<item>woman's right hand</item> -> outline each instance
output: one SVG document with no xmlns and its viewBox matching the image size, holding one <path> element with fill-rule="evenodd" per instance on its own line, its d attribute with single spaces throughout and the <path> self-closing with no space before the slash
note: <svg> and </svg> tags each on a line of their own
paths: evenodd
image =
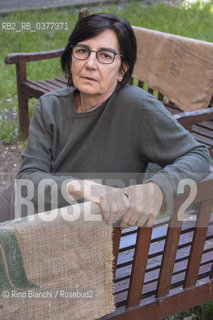
<svg viewBox="0 0 213 320">
<path fill-rule="evenodd" d="M 96 183 L 92 181 L 88 180 L 71 180 L 67 186 L 67 190 L 70 196 L 77 200 L 84 199 L 92 201 L 100 205 L 104 220 L 109 224 L 111 224 L 114 226 L 119 226 L 123 216 L 131 211 L 129 198 L 126 194 L 124 189 L 112 187 Z"/>
</svg>

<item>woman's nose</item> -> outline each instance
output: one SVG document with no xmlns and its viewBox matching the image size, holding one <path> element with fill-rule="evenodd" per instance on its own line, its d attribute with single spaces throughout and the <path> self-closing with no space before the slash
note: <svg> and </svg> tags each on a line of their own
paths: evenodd
<svg viewBox="0 0 213 320">
<path fill-rule="evenodd" d="M 97 64 L 96 52 L 95 54 L 95 52 L 91 52 L 91 53 L 87 60 L 86 61 L 86 66 L 92 68 L 96 68 Z"/>
</svg>

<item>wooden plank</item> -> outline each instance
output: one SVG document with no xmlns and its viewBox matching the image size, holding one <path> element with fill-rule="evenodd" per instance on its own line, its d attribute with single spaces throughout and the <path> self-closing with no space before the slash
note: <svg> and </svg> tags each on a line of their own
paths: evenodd
<svg viewBox="0 0 213 320">
<path fill-rule="evenodd" d="M 164 95 L 162 93 L 158 92 L 158 100 L 163 102 L 164 98 Z"/>
<path fill-rule="evenodd" d="M 65 84 L 67 84 L 68 79 L 65 77 L 58 77 L 54 80 L 56 80 Z"/>
<path fill-rule="evenodd" d="M 46 80 L 46 83 L 52 85 L 56 90 L 60 88 L 66 88 L 67 86 L 68 85 L 64 83 L 56 80 L 57 79 L 53 79 L 49 80 Z"/>
<path fill-rule="evenodd" d="M 133 261 L 132 271 L 129 288 L 127 302 L 127 307 L 132 307 L 138 305 L 140 301 L 145 274 L 146 270 L 146 266 L 148 257 L 150 242 L 151 240 L 152 228 L 144 227 L 138 229 L 137 239 L 134 257 L 134 263 Z"/>
<path fill-rule="evenodd" d="M 126 283 L 122 284 L 117 284 L 115 290 L 114 298 L 116 306 L 127 305 L 127 298 L 129 283 L 127 280 Z M 141 301 L 146 299 L 151 296 L 155 297 L 156 296 L 157 284 L 157 280 L 152 279 L 154 280 L 143 284 L 143 291 L 141 297 Z M 183 290 L 184 286 L 184 281 L 186 272 L 182 272 L 177 274 L 173 276 L 170 288 L 170 294 L 172 294 L 172 290 L 180 291 Z M 204 281 L 208 282 L 209 280 L 209 276 L 211 267 L 211 263 L 209 263 L 209 264 L 202 266 L 198 277 L 198 286 L 199 284 L 199 280 L 203 285 Z M 169 295 L 165 296 L 166 297 Z"/>
<path fill-rule="evenodd" d="M 38 88 L 38 86 L 36 86 L 31 83 L 27 81 L 26 81 L 22 83 L 22 89 L 25 95 L 29 97 L 33 97 L 38 99 L 40 96 L 48 92 L 48 90 L 43 88 Z"/>
<path fill-rule="evenodd" d="M 209 121 L 205 121 L 199 124 L 199 126 L 202 126 L 208 129 L 213 130 L 213 121 L 211 120 Z"/>
<path fill-rule="evenodd" d="M 201 264 L 200 265 L 199 274 L 206 272 L 210 272 L 210 269 L 209 269 L 212 262 L 213 256 L 213 251 L 209 252 L 208 252 L 203 255 Z M 185 273 L 187 269 L 188 262 L 188 258 L 187 256 L 184 260 L 176 263 L 175 264 L 173 272 L 173 278 L 171 279 L 176 279 L 175 277 L 179 274 L 184 272 Z M 151 271 L 146 270 L 146 273 L 144 281 L 144 285 L 158 280 L 159 276 L 160 266 L 156 269 L 157 270 Z M 184 279 L 185 278 L 181 279 L 184 280 Z"/>
<path fill-rule="evenodd" d="M 192 132 L 195 133 L 197 133 L 203 136 L 208 137 L 213 140 L 213 129 L 209 129 L 198 125 L 194 125 L 192 128 Z M 212 143 L 213 145 L 213 142 Z"/>
<path fill-rule="evenodd" d="M 40 81 L 28 80 L 24 82 L 23 85 L 27 88 L 32 88 L 32 87 L 39 90 L 40 89 L 42 89 L 43 92 L 47 92 L 49 91 L 46 86 L 47 85 L 42 84 L 44 83 Z"/>
<path fill-rule="evenodd" d="M 122 244 L 122 250 L 119 248 L 119 252 L 117 264 L 117 269 L 122 268 L 127 265 L 131 265 L 133 261 L 134 253 L 135 241 L 136 237 L 132 237 L 136 235 L 131 234 L 120 239 L 125 240 Z M 178 245 L 178 249 L 176 257 L 176 261 L 180 261 L 184 259 L 187 254 L 190 253 L 185 251 L 188 246 L 189 250 L 192 243 L 194 228 L 188 227 L 188 229 L 185 225 L 189 223 L 184 222 L 182 226 L 181 232 Z M 154 228 L 152 232 L 152 237 L 151 244 L 149 250 L 149 259 L 156 258 L 154 257 L 159 257 L 163 254 L 167 229 L 167 227 L 165 231 L 164 228 L 158 229 L 158 233 L 161 229 L 165 233 L 163 238 L 158 239 L 156 232 L 155 237 L 157 238 L 153 238 Z M 206 239 L 209 240 L 213 238 L 213 225 L 210 225 L 208 228 Z M 211 221 L 213 217 L 213 214 L 211 214 Z M 121 247 L 121 241 L 119 246 Z"/>
<path fill-rule="evenodd" d="M 138 87 L 143 88 L 144 86 L 144 82 L 139 80 L 138 83 Z"/>
<path fill-rule="evenodd" d="M 202 285 L 184 290 L 175 294 L 159 299 L 151 298 L 145 302 L 134 308 L 126 308 L 126 306 L 121 307 L 117 308 L 115 312 L 111 314 L 101 318 L 101 320 L 105 320 L 109 319 L 114 320 L 131 320 L 129 319 L 139 320 L 143 319 L 148 320 L 156 320 L 164 318 L 172 315 L 178 312 L 183 311 L 194 306 L 204 303 L 213 299 L 213 281 L 211 281 Z"/>
<path fill-rule="evenodd" d="M 127 305 L 127 297 L 129 285 L 129 281 L 124 281 L 123 283 L 119 283 L 115 285 L 115 291 L 114 295 L 116 306 Z M 147 299 L 147 298 L 151 296 L 155 297 L 156 295 L 158 279 L 153 278 L 152 281 L 147 282 L 145 283 L 144 281 L 143 290 L 141 296 L 141 300 Z M 184 282 L 186 271 L 181 271 L 183 272 L 178 273 L 175 275 L 173 275 L 170 288 L 170 293 L 168 294 L 172 294 L 172 290 L 174 290 L 179 291 L 184 289 Z M 208 264 L 203 265 L 200 269 L 199 275 L 198 278 L 198 285 L 202 284 L 209 281 L 209 276 L 211 268 L 211 263 L 213 262 L 209 262 Z M 169 295 L 165 296 L 166 297 Z"/>
<path fill-rule="evenodd" d="M 57 79 L 48 80 L 50 81 L 59 88 L 67 87 L 67 81 L 69 80 L 65 79 L 63 80 L 65 81 L 60 81 L 62 80 L 55 78 Z"/>
<path fill-rule="evenodd" d="M 190 254 L 188 267 L 187 269 L 184 287 L 187 288 L 195 285 L 196 283 L 203 251 L 203 249 L 205 244 L 207 231 L 208 229 L 209 220 L 213 204 L 213 200 L 212 199 L 202 203 L 200 207 L 200 211 L 197 219 L 196 228 L 194 234 L 193 241 Z"/>
<path fill-rule="evenodd" d="M 181 231 L 182 221 L 178 221 L 177 217 L 178 213 L 178 209 L 176 209 L 173 213 L 170 222 L 167 235 L 164 252 L 162 262 L 159 278 L 157 292 L 156 296 L 158 297 L 158 298 L 168 294 L 172 277 L 173 270 L 175 262 L 175 258 L 177 253 L 178 245 L 179 240 Z"/>
<path fill-rule="evenodd" d="M 18 114 L 19 118 L 19 124 L 21 132 L 22 132 L 23 138 L 26 138 L 28 136 L 29 124 L 28 104 L 28 98 L 22 91 L 22 82 L 25 81 L 26 77 L 26 64 L 24 63 L 17 63 L 16 66 L 17 87 L 18 99 L 18 106 L 19 110 Z"/>
<path fill-rule="evenodd" d="M 196 140 L 200 141 L 200 142 L 210 146 L 212 146 L 212 139 L 208 137 L 205 137 L 197 133 L 193 133 L 193 137 L 194 136 Z"/>
<path fill-rule="evenodd" d="M 154 90 L 150 87 L 148 85 L 148 90 L 147 91 L 151 94 L 153 94 Z"/>
<path fill-rule="evenodd" d="M 121 229 L 119 228 L 113 228 L 113 252 L 114 258 L 113 265 L 113 269 L 114 279 L 115 277 L 116 269 L 118 256 L 120 241 L 121 233 Z"/>
<path fill-rule="evenodd" d="M 181 113 L 181 110 L 179 110 L 179 111 L 171 106 L 165 106 L 168 111 L 173 115 L 178 114 L 176 113 Z"/>
<path fill-rule="evenodd" d="M 117 288 L 122 288 L 122 291 L 123 290 L 122 286 L 126 287 L 126 284 L 130 278 L 131 272 L 131 265 L 121 268 L 121 270 L 117 269 L 115 284 L 115 291 L 117 292 Z M 149 267 L 147 264 L 146 272 L 144 280 L 144 285 L 158 280 L 161 261 L 160 260 L 158 264 L 152 263 L 151 262 Z M 189 256 L 189 252 L 185 252 L 185 249 L 182 256 L 181 254 L 181 258 L 176 258 L 173 272 L 173 276 L 186 271 L 188 263 Z M 200 267 L 199 274 L 203 272 L 202 270 L 207 269 L 209 269 L 206 271 L 210 272 L 211 266 L 213 259 L 213 248 L 208 248 L 203 251 Z"/>
<path fill-rule="evenodd" d="M 42 81 L 38 81 L 28 80 L 23 82 L 22 85 L 23 88 L 25 92 L 26 92 L 30 95 L 36 98 L 38 98 L 42 95 L 50 91 L 51 91 L 55 90 L 59 88 L 66 87 L 66 83 L 65 82 L 53 79 L 54 80 Z"/>
<path fill-rule="evenodd" d="M 88 9 L 87 8 L 83 8 L 79 10 L 79 14 L 78 19 L 79 21 L 82 20 L 82 19 L 90 14 Z"/>
<path fill-rule="evenodd" d="M 54 50 L 41 52 L 23 53 L 14 53 L 10 54 L 6 57 L 5 62 L 7 64 L 24 63 L 32 61 L 36 61 L 40 60 L 56 58 L 60 57 L 63 51 L 64 51 L 64 47 L 60 49 Z"/>
<path fill-rule="evenodd" d="M 37 85 L 46 89 L 49 91 L 53 91 L 57 89 L 58 89 L 58 87 L 49 81 L 39 80 L 40 81 L 36 81 L 36 83 Z"/>
</svg>

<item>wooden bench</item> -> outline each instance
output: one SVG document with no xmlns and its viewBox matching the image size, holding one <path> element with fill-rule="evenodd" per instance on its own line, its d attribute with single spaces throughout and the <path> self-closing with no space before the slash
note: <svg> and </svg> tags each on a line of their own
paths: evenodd
<svg viewBox="0 0 213 320">
<path fill-rule="evenodd" d="M 141 228 L 133 227 L 125 229 L 121 232 L 119 228 L 114 228 L 114 236 L 113 240 L 115 261 L 114 265 L 115 283 L 114 295 L 116 307 L 116 311 L 112 314 L 106 316 L 101 319 L 121 320 L 138 319 L 154 320 L 161 319 L 213 299 L 213 215 L 212 211 L 213 207 L 213 174 L 209 174 L 207 178 L 198 183 L 197 192 L 193 204 L 200 203 L 195 212 L 189 211 L 192 220 L 184 221 L 178 219 L 180 207 L 188 200 L 189 192 L 180 195 L 174 199 L 174 205 L 169 206 L 171 209 L 170 219 L 168 218 L 158 220 L 153 228 Z M 194 216 L 197 221 L 192 221 Z"/>
</svg>

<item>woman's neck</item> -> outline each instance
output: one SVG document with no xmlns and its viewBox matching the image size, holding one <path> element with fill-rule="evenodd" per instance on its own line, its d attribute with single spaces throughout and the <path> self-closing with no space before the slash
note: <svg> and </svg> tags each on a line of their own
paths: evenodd
<svg viewBox="0 0 213 320">
<path fill-rule="evenodd" d="M 76 111 L 80 113 L 86 112 L 91 110 L 95 108 L 101 104 L 109 98 L 115 90 L 115 87 L 113 88 L 102 95 L 97 96 L 93 95 L 86 94 L 79 91 L 77 91 L 75 102 L 76 104 Z"/>
</svg>

